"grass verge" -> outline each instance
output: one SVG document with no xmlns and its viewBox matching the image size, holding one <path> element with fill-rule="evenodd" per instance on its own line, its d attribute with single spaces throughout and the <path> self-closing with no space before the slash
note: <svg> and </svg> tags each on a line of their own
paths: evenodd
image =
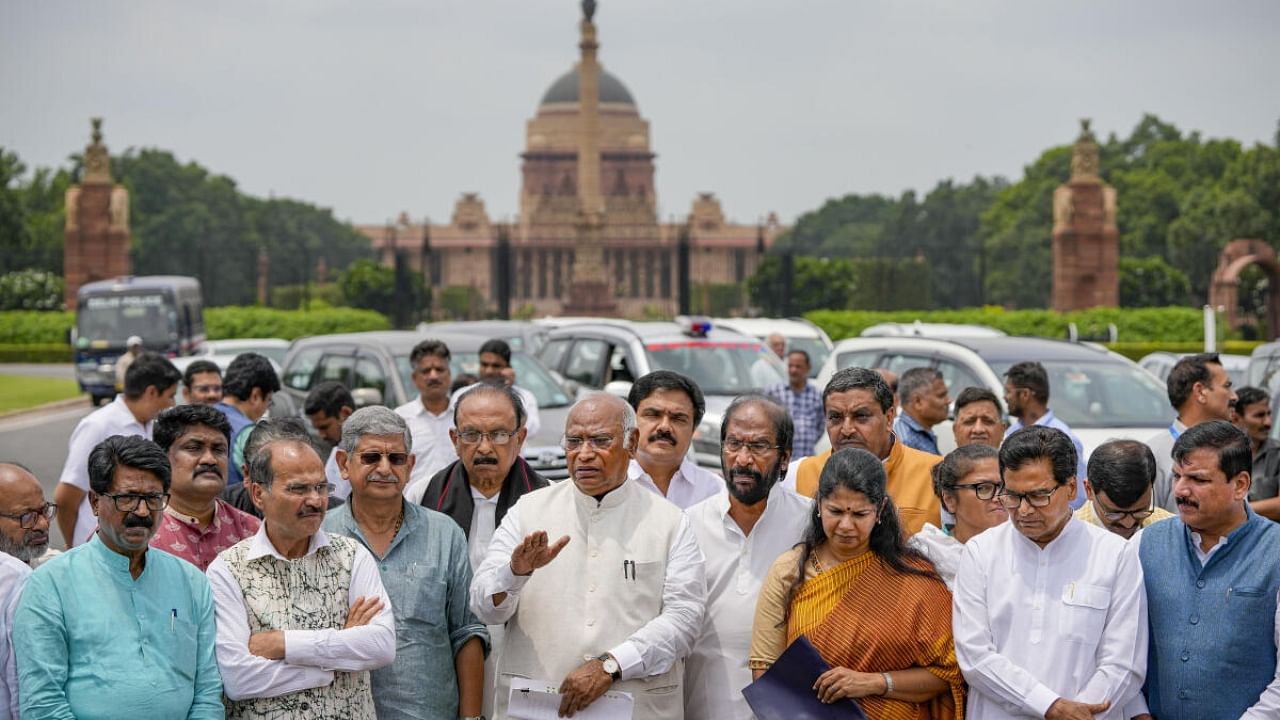
<svg viewBox="0 0 1280 720">
<path fill-rule="evenodd" d="M 0 374 L 0 414 L 34 407 L 48 403 L 76 397 L 81 394 L 77 382 L 70 379 L 51 378 Z"/>
</svg>

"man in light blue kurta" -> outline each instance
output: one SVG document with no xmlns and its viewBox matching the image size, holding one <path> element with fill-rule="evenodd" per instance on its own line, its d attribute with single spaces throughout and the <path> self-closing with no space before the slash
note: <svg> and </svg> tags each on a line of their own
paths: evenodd
<svg viewBox="0 0 1280 720">
<path fill-rule="evenodd" d="M 196 567 L 167 553 L 149 549 L 148 543 L 167 498 L 169 471 L 167 456 L 155 444 L 140 437 L 111 436 L 90 453 L 90 499 L 99 521 L 99 531 L 86 543 L 46 563 L 31 575 L 14 616 L 13 644 L 17 660 L 22 717 L 31 719 L 184 718 L 223 718 L 222 687 L 214 653 L 216 636 L 212 597 L 207 580 Z"/>
</svg>

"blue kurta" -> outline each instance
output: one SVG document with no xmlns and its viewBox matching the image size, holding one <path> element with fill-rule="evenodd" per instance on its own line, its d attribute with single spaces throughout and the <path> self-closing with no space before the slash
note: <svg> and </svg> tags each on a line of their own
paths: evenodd
<svg viewBox="0 0 1280 720">
<path fill-rule="evenodd" d="M 457 524 L 448 516 L 405 501 L 405 516 L 401 527 L 381 559 L 370 549 L 351 512 L 351 503 L 329 511 L 324 524 L 325 531 L 354 538 L 371 551 L 378 565 L 385 588 L 392 602 L 396 628 L 396 655 L 394 664 L 371 672 L 374 702 L 379 720 L 452 720 L 458 716 L 458 691 L 454 660 L 461 647 L 473 637 L 479 637 L 488 648 L 488 632 L 467 607 L 471 575 L 466 539 Z"/>
<path fill-rule="evenodd" d="M 206 577 L 193 565 L 161 551 L 148 549 L 144 570 L 135 581 L 129 571 L 129 559 L 107 548 L 96 534 L 90 541 L 44 564 L 32 574 L 15 613 L 13 639 L 18 668 L 22 717 L 34 720 L 49 718 L 92 720 L 115 718 L 223 718 L 222 689 L 215 656 L 215 624 L 212 597 Z"/>
</svg>

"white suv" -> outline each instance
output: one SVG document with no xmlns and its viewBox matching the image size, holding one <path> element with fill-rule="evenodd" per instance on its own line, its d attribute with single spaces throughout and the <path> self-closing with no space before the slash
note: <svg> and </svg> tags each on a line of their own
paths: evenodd
<svg viewBox="0 0 1280 720">
<path fill-rule="evenodd" d="M 1079 436 L 1087 455 L 1096 447 L 1109 439 L 1122 438 L 1145 440 L 1169 425 L 1174 415 L 1165 387 L 1132 361 L 1099 345 L 1026 337 L 984 337 L 947 339 L 902 337 L 851 338 L 837 343 L 816 381 L 821 390 L 837 370 L 852 366 L 889 369 L 899 375 L 913 367 L 933 367 L 941 372 L 953 399 L 966 386 L 984 387 L 1003 398 L 1003 374 L 1016 362 L 1031 360 L 1042 362 L 1048 372 L 1050 384 L 1049 408 Z M 940 451 L 955 449 L 950 419 L 934 427 Z"/>
</svg>

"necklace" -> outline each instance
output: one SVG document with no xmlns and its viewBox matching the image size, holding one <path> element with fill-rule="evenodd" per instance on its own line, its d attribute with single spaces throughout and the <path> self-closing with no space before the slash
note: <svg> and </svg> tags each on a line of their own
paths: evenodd
<svg viewBox="0 0 1280 720">
<path fill-rule="evenodd" d="M 390 536 L 392 539 L 397 535 L 402 526 L 405 515 L 405 506 L 403 500 L 400 506 L 400 510 L 393 528 L 391 529 Z M 354 504 L 352 502 L 352 516 L 355 517 Z M 386 531 L 376 531 L 379 535 Z"/>
</svg>

